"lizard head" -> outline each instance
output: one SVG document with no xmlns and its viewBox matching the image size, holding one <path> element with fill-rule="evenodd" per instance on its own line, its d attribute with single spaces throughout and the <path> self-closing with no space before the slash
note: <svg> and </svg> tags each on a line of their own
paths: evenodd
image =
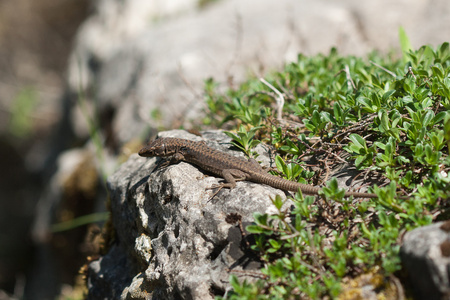
<svg viewBox="0 0 450 300">
<path fill-rule="evenodd" d="M 174 151 L 171 151 L 171 147 L 168 147 L 168 143 L 169 141 L 165 138 L 160 138 L 151 142 L 146 146 L 141 149 L 138 154 L 141 156 L 146 157 L 152 157 L 156 156 L 160 157 L 164 157 L 172 155 Z"/>
</svg>

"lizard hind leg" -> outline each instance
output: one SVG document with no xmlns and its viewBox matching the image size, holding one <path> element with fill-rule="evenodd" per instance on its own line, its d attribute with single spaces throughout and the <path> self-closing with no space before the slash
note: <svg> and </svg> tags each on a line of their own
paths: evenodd
<svg viewBox="0 0 450 300">
<path fill-rule="evenodd" d="M 216 196 L 218 192 L 224 188 L 227 188 L 232 189 L 236 186 L 236 182 L 239 181 L 246 180 L 248 176 L 247 177 L 246 173 L 236 169 L 226 169 L 222 171 L 222 178 L 223 176 L 225 182 L 223 182 L 217 185 L 214 185 L 206 189 L 217 189 L 210 198 L 210 200 L 209 201 Z"/>
</svg>

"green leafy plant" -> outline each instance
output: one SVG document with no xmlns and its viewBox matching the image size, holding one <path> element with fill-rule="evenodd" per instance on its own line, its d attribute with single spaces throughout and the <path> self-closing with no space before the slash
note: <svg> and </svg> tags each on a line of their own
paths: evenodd
<svg viewBox="0 0 450 300">
<path fill-rule="evenodd" d="M 406 32 L 402 26 L 400 26 L 399 29 L 399 37 L 401 49 L 403 53 L 403 58 L 406 63 L 408 58 L 406 54 L 407 53 L 412 50 L 413 50 L 413 48 L 409 39 L 406 33 Z"/>
<path fill-rule="evenodd" d="M 242 150 L 247 156 L 251 157 L 255 157 L 256 154 L 251 151 L 254 147 L 258 145 L 261 141 L 254 138 L 256 133 L 258 129 L 257 127 L 253 127 L 248 131 L 246 130 L 244 126 L 240 125 L 239 130 L 238 129 L 237 134 L 235 134 L 231 132 L 226 132 L 224 133 L 233 139 L 232 144 Z"/>
<path fill-rule="evenodd" d="M 376 150 L 374 146 L 368 147 L 366 142 L 364 138 L 357 134 L 350 134 L 349 137 L 352 143 L 351 143 L 343 149 L 351 153 L 357 154 L 354 156 L 355 160 L 355 164 L 357 167 L 362 166 L 368 166 L 372 165 L 372 160 L 376 153 Z"/>
<path fill-rule="evenodd" d="M 306 181 L 302 178 L 305 176 L 311 177 L 312 174 L 308 174 L 299 164 L 292 163 L 286 164 L 280 156 L 276 156 L 275 159 L 275 163 L 278 170 L 279 171 L 284 175 L 286 179 L 293 181 L 297 181 L 298 180 L 301 182 L 306 183 Z"/>
<path fill-rule="evenodd" d="M 230 279 L 234 290 L 227 294 L 228 299 L 283 299 L 336 297 L 343 292 L 343 280 L 374 271 L 388 283 L 401 268 L 398 239 L 404 231 L 429 224 L 448 213 L 450 192 L 450 48 L 447 42 L 435 48 L 424 46 L 417 50 L 412 50 L 406 35 L 401 29 L 400 38 L 404 55 L 403 60 L 371 53 L 367 59 L 340 56 L 334 48 L 329 54 L 310 57 L 299 54 L 296 62 L 286 65 L 282 72 L 267 75 L 272 85 L 282 92 L 285 101 L 282 121 L 273 116 L 275 96 L 256 79 L 250 79 L 238 88 L 216 94 L 213 87 L 207 91 L 211 107 L 224 107 L 216 112 L 221 119 L 220 123 L 239 127 L 238 134 L 229 134 L 241 150 L 251 156 L 251 148 L 260 141 L 272 145 L 277 153 L 274 162 L 279 174 L 287 179 L 307 183 L 328 181 L 319 197 L 305 196 L 300 192 L 290 199 L 294 209 L 285 209 L 284 202 L 279 196 L 272 200 L 277 214 L 254 214 L 254 224 L 247 227 L 255 241 L 251 248 L 264 263 L 260 278 L 254 283 Z M 330 167 L 345 162 L 352 165 L 365 177 L 376 177 L 380 186 L 373 186 L 373 192 L 379 197 L 362 201 L 344 196 L 344 190 L 338 187 L 336 179 L 327 180 Z"/>
</svg>

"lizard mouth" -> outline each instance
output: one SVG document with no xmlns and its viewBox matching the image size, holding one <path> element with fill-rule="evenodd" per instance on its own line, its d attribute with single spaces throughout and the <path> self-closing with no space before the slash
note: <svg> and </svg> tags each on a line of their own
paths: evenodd
<svg viewBox="0 0 450 300">
<path fill-rule="evenodd" d="M 149 157 L 152 156 L 150 151 L 148 151 L 147 147 L 143 147 L 140 151 L 139 149 L 138 155 L 139 153 L 139 156 L 145 157 Z"/>
</svg>

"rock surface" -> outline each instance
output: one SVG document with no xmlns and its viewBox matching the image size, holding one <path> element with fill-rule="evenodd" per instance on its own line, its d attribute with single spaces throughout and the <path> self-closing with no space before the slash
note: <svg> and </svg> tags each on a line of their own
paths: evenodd
<svg viewBox="0 0 450 300">
<path fill-rule="evenodd" d="M 411 285 L 415 293 L 416 299 L 437 299 L 450 299 L 450 221 L 446 221 L 415 229 L 409 232 L 405 235 L 401 249 L 401 256 L 403 265 L 408 273 Z"/>
<path fill-rule="evenodd" d="M 261 263 L 254 260 L 243 239 L 239 224 L 251 222 L 253 212 L 274 213 L 275 209 L 269 199 L 279 195 L 285 199 L 284 192 L 267 186 L 246 182 L 238 182 L 236 188 L 231 190 L 223 189 L 211 200 L 212 191 L 207 188 L 219 182 L 219 178 L 206 176 L 197 168 L 184 162 L 164 168 L 156 168 L 159 158 L 143 158 L 133 154 L 108 181 L 108 188 L 110 192 L 112 219 L 115 232 L 115 242 L 107 254 L 99 260 L 90 264 L 88 274 L 89 299 L 147 299 L 151 296 L 155 299 L 213 299 L 215 295 L 223 295 L 229 287 L 229 275 L 233 274 L 251 279 L 255 277 L 245 275 L 258 274 Z M 210 132 L 203 135 L 210 146 L 225 150 L 229 144 L 223 144 L 230 139 L 223 134 Z M 180 137 L 196 140 L 203 140 L 199 137 L 182 131 L 161 132 L 161 136 Z"/>
</svg>

